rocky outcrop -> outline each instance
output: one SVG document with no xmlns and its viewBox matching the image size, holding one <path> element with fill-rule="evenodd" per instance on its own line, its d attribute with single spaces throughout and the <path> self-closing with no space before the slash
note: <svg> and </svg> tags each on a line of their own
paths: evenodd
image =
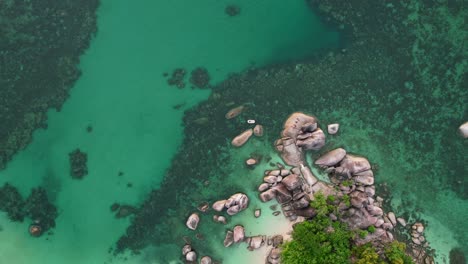
<svg viewBox="0 0 468 264">
<path fill-rule="evenodd" d="M 322 130 L 318 126 L 317 118 L 298 112 L 291 115 L 285 122 L 283 131 L 281 133 L 281 138 L 275 142 L 276 149 L 281 152 L 281 156 L 285 163 L 291 166 L 298 166 L 305 163 L 304 155 L 303 152 L 307 150 L 320 150 L 325 144 L 325 135 Z"/>
<path fill-rule="evenodd" d="M 212 208 L 216 211 L 220 212 L 224 210 L 225 209 L 227 209 L 227 213 L 230 215 L 234 215 L 244 210 L 248 207 L 249 202 L 249 198 L 245 194 L 241 193 L 236 193 L 230 197 L 226 200 L 220 200 L 216 202 L 212 205 Z"/>
</svg>

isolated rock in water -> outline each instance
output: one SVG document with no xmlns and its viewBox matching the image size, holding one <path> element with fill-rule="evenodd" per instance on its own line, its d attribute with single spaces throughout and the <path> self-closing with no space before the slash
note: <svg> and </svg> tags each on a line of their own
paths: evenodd
<svg viewBox="0 0 468 264">
<path fill-rule="evenodd" d="M 258 124 L 254 127 L 253 133 L 254 131 L 254 135 L 259 137 L 263 136 L 263 126 Z"/>
<path fill-rule="evenodd" d="M 464 138 L 468 138 L 468 122 L 466 122 L 459 127 L 459 132 Z"/>
<path fill-rule="evenodd" d="M 336 124 L 329 124 L 327 128 L 328 129 L 328 133 L 332 135 L 336 134 L 338 132 L 339 128 L 339 124 L 335 123 Z"/>
<path fill-rule="evenodd" d="M 190 215 L 186 223 L 186 225 L 189 229 L 193 230 L 197 230 L 196 229 L 200 220 L 199 215 L 196 213 L 194 213 Z"/>
<path fill-rule="evenodd" d="M 249 129 L 245 131 L 244 132 L 237 136 L 232 140 L 231 144 L 236 147 L 239 147 L 245 144 L 253 134 L 253 129 Z"/>
<path fill-rule="evenodd" d="M 233 239 L 234 243 L 238 243 L 243 241 L 245 237 L 245 232 L 244 227 L 240 225 L 236 225 L 233 229 Z"/>
<path fill-rule="evenodd" d="M 313 124 L 317 123 L 317 119 L 315 117 L 311 116 L 305 114 L 300 112 L 296 112 L 291 115 L 286 121 L 284 125 L 284 128 L 281 134 L 283 138 L 284 137 L 289 137 L 295 139 L 299 133 L 303 132 L 302 128 L 306 123 L 308 128 L 309 127 Z"/>
<path fill-rule="evenodd" d="M 201 264 L 212 264 L 212 260 L 211 257 L 207 256 L 205 256 L 201 258 L 200 263 Z"/>
<path fill-rule="evenodd" d="M 303 163 L 304 163 L 304 156 L 302 152 L 296 145 L 293 139 L 291 138 L 287 138 L 289 139 L 283 139 L 282 141 L 283 143 L 282 147 L 281 156 L 284 162 L 289 165 L 292 166 L 298 166 Z"/>
<path fill-rule="evenodd" d="M 186 254 L 186 260 L 190 262 L 192 262 L 196 261 L 197 257 L 196 253 L 194 251 L 190 251 L 190 252 Z"/>
<path fill-rule="evenodd" d="M 240 106 L 236 107 L 228 111 L 225 116 L 226 119 L 231 119 L 236 117 L 242 113 L 245 107 L 243 106 Z"/>
<path fill-rule="evenodd" d="M 366 158 L 352 155 L 351 154 L 347 154 L 340 164 L 340 167 L 335 171 L 339 172 L 341 171 L 348 172 L 351 174 L 355 174 L 361 172 L 372 169 L 371 168 L 371 166 L 369 162 Z"/>
<path fill-rule="evenodd" d="M 246 160 L 246 165 L 251 166 L 255 165 L 259 162 L 258 161 L 252 158 L 250 158 Z"/>
<path fill-rule="evenodd" d="M 324 132 L 320 129 L 317 129 L 317 130 L 311 133 L 310 137 L 307 138 L 303 140 L 297 140 L 295 144 L 299 147 L 301 147 L 306 150 L 318 150 L 322 148 L 325 144 L 325 136 Z"/>
<path fill-rule="evenodd" d="M 319 166 L 328 166 L 326 167 L 334 166 L 343 160 L 343 159 L 346 155 L 346 150 L 342 148 L 338 148 L 328 152 L 315 161 L 315 164 Z"/>
<path fill-rule="evenodd" d="M 258 218 L 261 216 L 261 211 L 262 210 L 258 209 L 254 211 L 254 215 L 257 219 Z"/>
<path fill-rule="evenodd" d="M 234 240 L 234 235 L 232 231 L 228 230 L 225 237 L 224 242 L 224 246 L 227 247 L 231 246 L 233 244 Z"/>
<path fill-rule="evenodd" d="M 218 200 L 220 201 L 216 201 L 212 206 L 212 208 L 216 211 L 220 212 L 221 211 L 225 208 L 225 205 L 227 201 L 225 200 Z"/>
<path fill-rule="evenodd" d="M 182 253 L 184 256 L 191 251 L 192 251 L 192 249 L 190 245 L 188 244 L 186 244 L 182 249 Z"/>
</svg>

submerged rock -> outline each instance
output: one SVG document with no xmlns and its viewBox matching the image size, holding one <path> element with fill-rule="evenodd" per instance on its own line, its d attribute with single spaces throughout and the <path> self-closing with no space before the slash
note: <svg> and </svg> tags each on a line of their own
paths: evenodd
<svg viewBox="0 0 468 264">
<path fill-rule="evenodd" d="M 226 119 L 231 119 L 236 117 L 242 113 L 245 108 L 245 107 L 241 105 L 241 106 L 236 107 L 228 111 L 225 116 Z"/>
<path fill-rule="evenodd" d="M 81 149 L 77 149 L 70 153 L 69 152 L 70 168 L 71 166 L 70 173 L 73 179 L 81 179 L 88 174 L 87 161 L 87 154 L 81 151 L 79 150 Z"/>
</svg>

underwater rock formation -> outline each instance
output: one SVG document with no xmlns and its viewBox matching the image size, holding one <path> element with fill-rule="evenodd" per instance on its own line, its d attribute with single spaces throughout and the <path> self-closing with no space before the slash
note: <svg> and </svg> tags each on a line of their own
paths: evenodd
<svg viewBox="0 0 468 264">
<path fill-rule="evenodd" d="M 87 161 L 87 154 L 81 151 L 79 150 L 81 149 L 77 149 L 70 153 L 69 152 L 70 169 L 70 173 L 73 179 L 81 179 L 88 174 Z"/>
<path fill-rule="evenodd" d="M 192 71 L 191 74 L 190 80 L 188 81 L 197 88 L 205 89 L 203 88 L 209 88 L 210 77 L 208 72 L 205 68 L 201 67 L 198 67 Z"/>
<path fill-rule="evenodd" d="M 84 0 L 79 2 L 54 0 L 45 2 L 41 1 L 13 1 L 0 1 L 0 57 L 0 101 L 0 122 L 2 126 L 0 133 L 0 169 L 5 168 L 6 164 L 17 151 L 24 148 L 31 140 L 32 132 L 37 128 L 46 128 L 46 113 L 49 108 L 60 109 L 63 103 L 67 98 L 69 91 L 81 73 L 78 67 L 80 55 L 89 47 L 90 39 L 97 32 L 96 17 L 96 11 L 98 7 L 99 0 Z"/>
<path fill-rule="evenodd" d="M 25 201 L 15 187 L 7 183 L 2 187 L 0 189 L 0 210 L 7 212 L 9 218 L 13 221 L 23 222 L 26 217 L 34 221 L 34 225 L 40 229 L 40 233 L 39 235 L 55 227 L 55 220 L 58 215 L 56 207 L 50 202 L 45 189 L 41 187 L 33 188 L 30 194 Z"/>
</svg>

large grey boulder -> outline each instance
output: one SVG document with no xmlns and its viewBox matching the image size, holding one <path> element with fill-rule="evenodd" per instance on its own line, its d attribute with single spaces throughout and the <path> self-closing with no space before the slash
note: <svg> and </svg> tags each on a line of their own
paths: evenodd
<svg viewBox="0 0 468 264">
<path fill-rule="evenodd" d="M 334 166 L 343 160 L 347 153 L 345 149 L 341 148 L 337 148 L 324 154 L 320 158 L 315 161 L 315 164 L 319 166 L 325 166 L 327 167 Z"/>
<path fill-rule="evenodd" d="M 255 237 L 250 237 L 248 240 L 248 250 L 252 251 L 261 247 L 265 244 L 265 237 L 263 236 L 253 236 Z"/>
<path fill-rule="evenodd" d="M 245 237 L 245 232 L 244 227 L 240 225 L 236 225 L 233 229 L 233 241 L 234 243 L 238 243 L 243 241 Z"/>
<path fill-rule="evenodd" d="M 326 139 L 324 132 L 319 128 L 310 134 L 310 136 L 302 140 L 297 139 L 296 144 L 299 148 L 300 147 L 305 150 L 318 150 L 322 148 L 325 144 L 325 137 Z"/>
<path fill-rule="evenodd" d="M 227 200 L 218 200 L 220 201 L 216 201 L 212 206 L 212 208 L 216 211 L 221 212 L 225 207 L 225 203 L 226 205 Z"/>
<path fill-rule="evenodd" d="M 353 155 L 349 154 L 347 154 L 341 162 L 340 165 L 335 171 L 340 174 L 347 175 L 351 176 L 350 175 L 365 171 L 371 169 L 371 166 L 369 162 L 366 158 Z"/>
<path fill-rule="evenodd" d="M 295 143 L 294 139 L 292 138 L 283 138 L 282 143 L 282 147 L 281 156 L 284 162 L 289 165 L 292 166 L 298 166 L 303 163 L 304 163 L 304 155 L 302 151 Z"/>
<path fill-rule="evenodd" d="M 286 187 L 281 183 L 279 183 L 279 184 L 272 188 L 272 189 L 276 191 L 276 200 L 281 204 L 288 202 L 292 200 L 292 195 Z"/>
<path fill-rule="evenodd" d="M 287 189 L 291 191 L 300 187 L 302 183 L 302 182 L 299 176 L 295 174 L 291 174 L 282 179 L 282 183 Z"/>
<path fill-rule="evenodd" d="M 284 128 L 281 134 L 283 138 L 284 137 L 296 138 L 299 133 L 310 132 L 312 132 L 317 126 L 317 120 L 314 116 L 310 116 L 300 112 L 295 112 L 285 121 Z"/>
</svg>

